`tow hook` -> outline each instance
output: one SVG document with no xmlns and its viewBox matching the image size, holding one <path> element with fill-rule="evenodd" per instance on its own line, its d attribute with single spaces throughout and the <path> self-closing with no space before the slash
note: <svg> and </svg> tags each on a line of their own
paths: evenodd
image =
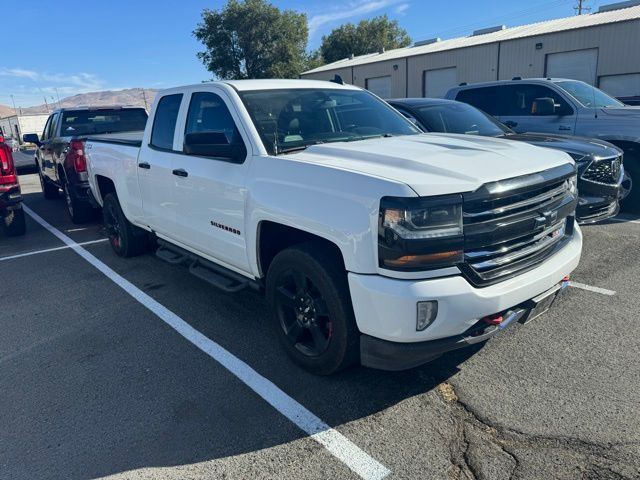
<svg viewBox="0 0 640 480">
<path fill-rule="evenodd" d="M 570 276 L 568 275 L 561 280 L 560 285 L 560 286 L 562 290 L 565 289 L 570 286 Z"/>
<path fill-rule="evenodd" d="M 502 323 L 503 319 L 503 318 L 502 314 L 493 314 L 495 315 L 490 315 L 482 318 L 483 321 L 488 325 L 498 325 Z"/>
</svg>

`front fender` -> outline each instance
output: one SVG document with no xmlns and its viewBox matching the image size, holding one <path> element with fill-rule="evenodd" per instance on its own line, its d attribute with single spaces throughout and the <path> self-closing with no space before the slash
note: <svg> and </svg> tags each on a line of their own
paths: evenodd
<svg viewBox="0 0 640 480">
<path fill-rule="evenodd" d="M 336 245 L 341 252 L 347 271 L 365 274 L 377 273 L 377 245 L 379 202 L 383 196 L 396 196 L 415 197 L 415 192 L 402 183 L 345 170 L 306 163 L 285 157 L 260 157 L 254 162 L 248 191 L 246 224 L 248 257 L 254 274 L 259 275 L 258 258 L 258 225 L 265 220 L 298 229 L 325 239 Z"/>
</svg>

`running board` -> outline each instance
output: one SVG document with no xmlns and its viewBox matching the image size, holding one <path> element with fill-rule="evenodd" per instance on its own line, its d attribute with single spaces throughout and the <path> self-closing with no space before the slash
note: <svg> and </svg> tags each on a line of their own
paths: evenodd
<svg viewBox="0 0 640 480">
<path fill-rule="evenodd" d="M 216 264 L 188 251 L 161 239 L 158 239 L 159 247 L 156 252 L 157 257 L 171 264 L 179 264 L 188 263 L 190 273 L 200 279 L 228 293 L 234 293 L 249 287 L 259 291 L 261 287 L 259 283 L 231 270 Z"/>
</svg>

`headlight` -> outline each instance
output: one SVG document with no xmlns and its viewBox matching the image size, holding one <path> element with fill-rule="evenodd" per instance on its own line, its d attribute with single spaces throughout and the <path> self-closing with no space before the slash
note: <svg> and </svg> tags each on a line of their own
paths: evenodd
<svg viewBox="0 0 640 480">
<path fill-rule="evenodd" d="M 410 271 L 440 268 L 453 265 L 463 260 L 463 246 L 462 197 L 457 195 L 429 198 L 406 198 L 386 197 L 381 200 L 379 224 L 379 265 L 383 268 Z"/>
<path fill-rule="evenodd" d="M 574 176 L 570 177 L 566 180 L 568 184 L 568 188 L 569 192 L 577 196 L 578 194 L 577 177 L 575 174 Z"/>
</svg>

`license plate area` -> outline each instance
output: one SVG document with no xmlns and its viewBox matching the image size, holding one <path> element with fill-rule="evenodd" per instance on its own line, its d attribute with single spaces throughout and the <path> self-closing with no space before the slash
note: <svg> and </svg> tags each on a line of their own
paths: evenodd
<svg viewBox="0 0 640 480">
<path fill-rule="evenodd" d="M 561 285 L 556 285 L 551 289 L 537 296 L 525 303 L 524 307 L 530 310 L 520 321 L 523 324 L 529 323 L 547 312 L 551 307 L 555 301 L 561 289 Z"/>
</svg>

